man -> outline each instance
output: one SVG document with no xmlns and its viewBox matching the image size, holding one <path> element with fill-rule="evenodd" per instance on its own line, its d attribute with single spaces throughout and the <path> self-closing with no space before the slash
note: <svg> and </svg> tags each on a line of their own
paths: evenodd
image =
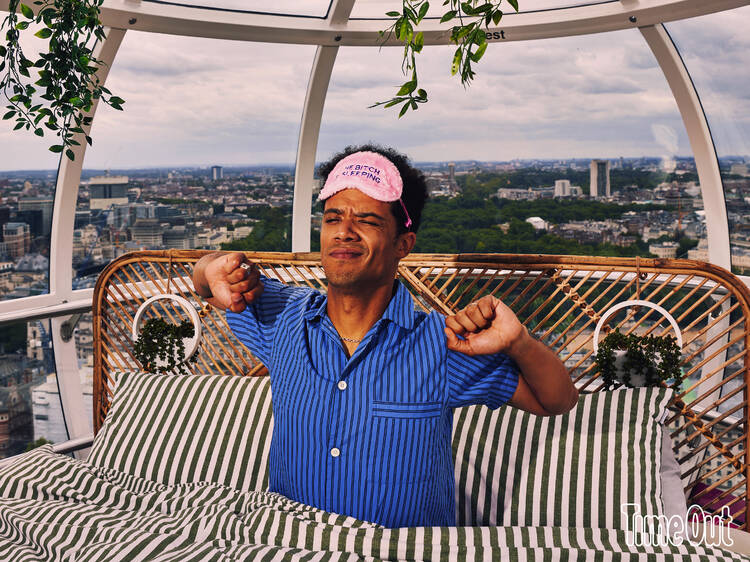
<svg viewBox="0 0 750 562">
<path fill-rule="evenodd" d="M 393 527 L 455 525 L 454 480 L 451 447 L 452 410 L 457 407 L 478 402 L 495 408 L 506 402 L 544 416 L 568 411 L 576 404 L 577 392 L 557 354 L 531 337 L 509 308 L 494 297 L 485 297 L 450 318 L 415 311 L 411 295 L 395 278 L 399 261 L 413 249 L 426 195 L 424 177 L 397 152 L 370 145 L 347 149 L 319 169 L 325 183 L 319 198 L 325 202 L 321 235 L 321 258 L 328 284 L 327 295 L 310 289 L 291 287 L 259 275 L 257 268 L 247 265 L 243 254 L 208 254 L 196 264 L 193 280 L 198 292 L 216 306 L 227 310 L 227 319 L 234 333 L 270 370 L 275 424 L 269 461 L 271 490 L 308 505 Z"/>
</svg>

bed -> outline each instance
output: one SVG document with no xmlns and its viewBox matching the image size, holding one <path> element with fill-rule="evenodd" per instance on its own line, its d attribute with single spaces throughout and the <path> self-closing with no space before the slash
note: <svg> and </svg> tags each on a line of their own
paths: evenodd
<svg viewBox="0 0 750 562">
<path fill-rule="evenodd" d="M 748 473 L 747 390 L 750 293 L 735 276 L 715 266 L 693 261 L 551 256 L 487 255 L 411 255 L 400 264 L 399 275 L 419 307 L 449 313 L 488 293 L 503 298 L 532 332 L 559 352 L 580 392 L 579 405 L 566 415 L 544 418 L 506 406 L 493 411 L 478 405 L 455 410 L 453 443 L 458 527 L 391 529 L 309 507 L 268 492 L 268 453 L 274 419 L 267 370 L 232 336 L 223 316 L 196 296 L 190 279 L 193 266 L 205 251 L 132 252 L 114 261 L 99 277 L 93 303 L 95 351 L 94 412 L 95 440 L 86 459 L 65 456 L 46 444 L 0 468 L 0 552 L 3 560 L 97 560 L 446 559 L 641 559 L 730 560 L 747 558 Z M 678 392 L 666 387 L 604 389 L 592 358 L 594 328 L 612 307 L 629 299 L 658 304 L 676 321 L 683 336 L 682 368 L 687 380 Z M 150 375 L 135 361 L 130 330 L 138 309 L 151 297 L 168 294 L 186 297 L 198 318 L 202 333 L 195 356 L 171 374 Z M 268 277 L 325 290 L 325 280 L 317 254 L 248 253 Z M 609 327 L 661 335 L 673 329 L 664 317 L 644 307 L 609 317 Z M 141 313 L 176 321 L 191 315 L 171 299 Z M 661 523 L 669 526 L 664 533 L 643 533 Z"/>
</svg>

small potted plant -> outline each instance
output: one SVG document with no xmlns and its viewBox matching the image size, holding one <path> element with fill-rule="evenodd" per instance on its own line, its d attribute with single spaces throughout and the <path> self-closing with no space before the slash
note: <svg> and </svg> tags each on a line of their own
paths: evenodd
<svg viewBox="0 0 750 562">
<path fill-rule="evenodd" d="M 186 320 L 179 324 L 172 324 L 160 318 L 151 318 L 143 323 L 134 346 L 134 353 L 136 358 L 147 371 L 158 373 L 170 371 L 185 361 L 185 340 L 194 337 L 195 333 L 194 325 L 190 320 Z"/>
<path fill-rule="evenodd" d="M 681 351 L 676 338 L 670 335 L 666 336 L 623 334 L 617 330 L 613 330 L 599 343 L 596 355 L 598 370 L 607 387 L 611 388 L 617 382 L 629 387 L 654 386 L 663 382 L 670 386 L 679 387 L 683 377 L 680 367 L 680 359 Z"/>
</svg>

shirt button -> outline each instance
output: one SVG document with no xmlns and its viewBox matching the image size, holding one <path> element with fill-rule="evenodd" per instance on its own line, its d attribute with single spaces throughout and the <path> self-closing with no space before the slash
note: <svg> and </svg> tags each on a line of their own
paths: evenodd
<svg viewBox="0 0 750 562">
<path fill-rule="evenodd" d="M 340 451 L 339 449 L 334 447 L 330 451 L 330 453 L 332 457 L 339 457 L 340 455 Z"/>
<path fill-rule="evenodd" d="M 346 381 L 342 380 L 340 381 L 339 381 L 337 385 L 339 390 L 346 390 L 347 386 L 347 385 Z"/>
</svg>

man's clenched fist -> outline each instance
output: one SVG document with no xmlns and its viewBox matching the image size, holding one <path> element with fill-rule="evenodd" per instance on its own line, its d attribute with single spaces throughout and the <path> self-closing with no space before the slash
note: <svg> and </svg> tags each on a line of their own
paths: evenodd
<svg viewBox="0 0 750 562">
<path fill-rule="evenodd" d="M 204 256 L 196 265 L 194 273 L 194 284 L 199 293 L 203 296 L 213 305 L 219 308 L 228 309 L 234 312 L 241 312 L 261 294 L 263 286 L 260 280 L 260 274 L 256 265 L 248 262 L 244 254 L 237 252 L 225 254 Z"/>
</svg>

